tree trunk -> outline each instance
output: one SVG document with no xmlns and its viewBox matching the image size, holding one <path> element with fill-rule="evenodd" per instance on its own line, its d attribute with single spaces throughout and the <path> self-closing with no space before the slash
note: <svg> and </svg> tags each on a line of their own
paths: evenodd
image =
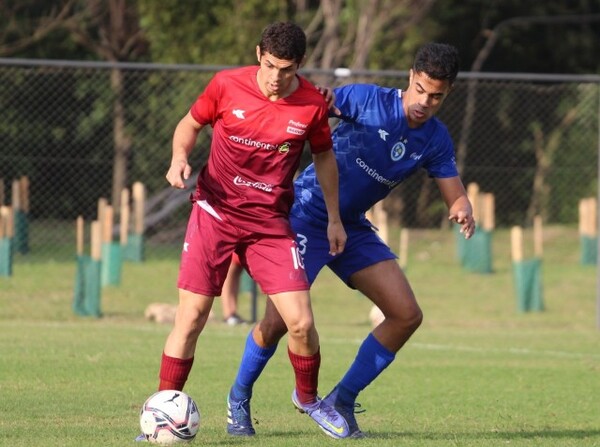
<svg viewBox="0 0 600 447">
<path fill-rule="evenodd" d="M 131 149 L 131 140 L 126 131 L 126 120 L 123 94 L 124 90 L 124 81 L 122 71 L 118 68 L 113 68 L 111 72 L 111 86 L 114 95 L 113 112 L 113 135 L 114 151 L 113 168 L 112 191 L 112 204 L 115 209 L 120 209 L 120 205 L 121 191 L 126 187 L 128 178 L 128 165 Z"/>
<path fill-rule="evenodd" d="M 559 125 L 553 129 L 545 144 L 543 131 L 538 124 L 533 131 L 534 147 L 537 163 L 533 183 L 531 200 L 526 214 L 527 222 L 533 222 L 534 215 L 540 215 L 544 221 L 547 221 L 549 216 L 550 194 L 550 188 L 546 181 L 547 175 L 553 163 L 554 154 L 560 146 L 562 135 L 567 131 L 569 126 L 573 123 L 577 115 L 577 109 L 571 108 L 564 116 Z"/>
</svg>

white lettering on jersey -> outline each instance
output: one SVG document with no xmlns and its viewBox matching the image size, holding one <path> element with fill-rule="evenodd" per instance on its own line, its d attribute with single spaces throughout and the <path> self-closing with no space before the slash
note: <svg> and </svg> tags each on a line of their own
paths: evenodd
<svg viewBox="0 0 600 447">
<path fill-rule="evenodd" d="M 233 181 L 234 184 L 238 186 L 242 186 L 251 187 L 257 189 L 262 190 L 266 192 L 271 192 L 273 188 L 273 186 L 274 185 L 261 182 L 251 182 L 243 179 L 239 176 L 236 176 Z"/>
<path fill-rule="evenodd" d="M 365 161 L 360 158 L 356 158 L 356 163 L 361 169 L 365 171 L 365 173 L 378 182 L 389 187 L 390 189 L 397 185 L 400 182 L 388 179 L 379 174 L 377 171 L 365 163 Z"/>
<path fill-rule="evenodd" d="M 245 119 L 244 112 L 245 114 L 245 111 L 240 109 L 235 109 L 231 112 L 239 119 Z"/>
<path fill-rule="evenodd" d="M 307 129 L 308 125 L 297 121 L 293 120 L 290 119 L 288 122 L 288 126 L 286 130 L 286 132 L 291 134 L 298 135 L 302 135 L 305 133 L 305 129 Z"/>
<path fill-rule="evenodd" d="M 308 125 L 294 120 L 289 120 L 288 124 L 290 125 L 304 129 L 305 129 L 309 126 Z"/>
<path fill-rule="evenodd" d="M 291 134 L 298 135 L 303 135 L 305 132 L 305 130 L 299 129 L 289 126 L 288 126 L 286 130 L 286 132 Z"/>
<path fill-rule="evenodd" d="M 258 141 L 250 139 L 232 135 L 233 136 L 229 136 L 229 140 L 233 141 L 233 142 L 256 148 L 263 149 L 270 151 L 277 149 L 277 146 L 272 144 Z"/>
</svg>

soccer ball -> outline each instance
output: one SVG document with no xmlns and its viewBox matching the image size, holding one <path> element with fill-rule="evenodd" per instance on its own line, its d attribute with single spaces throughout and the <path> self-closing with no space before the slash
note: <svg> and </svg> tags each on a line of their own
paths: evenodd
<svg viewBox="0 0 600 447">
<path fill-rule="evenodd" d="M 142 432 L 148 442 L 165 445 L 169 445 L 177 443 L 191 441 L 197 434 L 200 422 L 200 416 L 198 408 L 194 400 L 189 396 L 181 391 L 173 390 L 162 390 L 149 397 L 143 405 L 140 414 L 140 424 Z"/>
</svg>

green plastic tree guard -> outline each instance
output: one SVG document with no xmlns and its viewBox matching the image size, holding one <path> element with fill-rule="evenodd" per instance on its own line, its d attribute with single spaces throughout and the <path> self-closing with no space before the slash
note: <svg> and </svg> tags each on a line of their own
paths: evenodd
<svg viewBox="0 0 600 447">
<path fill-rule="evenodd" d="M 513 269 L 517 298 L 517 307 L 520 312 L 539 311 L 544 311 L 543 294 L 543 290 L 541 282 L 541 268 L 542 262 L 538 257 L 533 259 L 513 262 Z"/>
</svg>

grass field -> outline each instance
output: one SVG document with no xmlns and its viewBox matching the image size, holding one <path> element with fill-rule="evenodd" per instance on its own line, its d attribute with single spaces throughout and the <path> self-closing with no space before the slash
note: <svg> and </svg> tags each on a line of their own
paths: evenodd
<svg viewBox="0 0 600 447">
<path fill-rule="evenodd" d="M 248 327 L 229 327 L 216 321 L 209 324 L 201 336 L 194 367 L 185 390 L 196 399 L 201 411 L 201 430 L 192 445 L 315 446 L 350 444 L 365 446 L 600 446 L 600 332 L 596 323 L 596 268 L 579 264 L 579 239 L 575 228 L 556 227 L 545 230 L 545 249 L 542 270 L 545 312 L 521 314 L 517 312 L 507 231 L 498 231 L 493 235 L 494 273 L 486 274 L 468 273 L 457 264 L 453 233 L 437 231 L 412 231 L 407 272 L 426 316 L 422 326 L 379 379 L 358 397 L 366 413 L 356 416 L 368 439 L 335 441 L 324 436 L 308 417 L 294 412 L 290 400 L 294 376 L 282 345 L 255 387 L 253 406 L 257 435 L 251 439 L 230 438 L 225 432 L 225 398 L 236 371 Z M 143 400 L 155 390 L 161 350 L 170 327 L 143 320 L 143 311 L 150 302 L 176 302 L 177 255 L 150 257 L 142 264 L 125 264 L 122 285 L 102 290 L 103 319 L 88 319 L 71 314 L 75 262 L 37 262 L 34 253 L 16 258 L 13 277 L 0 279 L 0 446 L 130 446 L 138 432 L 138 411 Z M 321 338 L 322 360 L 320 390 L 324 395 L 341 377 L 370 328 L 368 318 L 369 302 L 324 271 L 313 287 L 313 304 Z M 242 314 L 249 315 L 249 299 L 241 296 Z M 221 315 L 218 300 L 214 312 Z"/>
</svg>

